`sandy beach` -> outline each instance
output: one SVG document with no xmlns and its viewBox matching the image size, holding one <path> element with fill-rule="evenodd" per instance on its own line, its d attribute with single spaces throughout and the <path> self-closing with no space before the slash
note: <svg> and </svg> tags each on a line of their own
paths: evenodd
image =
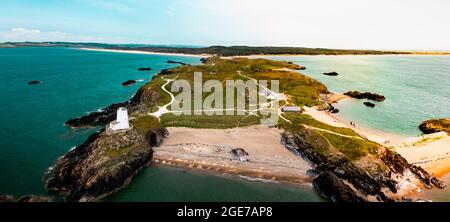
<svg viewBox="0 0 450 222">
<path fill-rule="evenodd" d="M 263 180 L 276 181 L 301 184 L 311 182 L 312 178 L 307 175 L 307 170 L 311 169 L 308 163 L 300 157 L 286 149 L 281 143 L 281 130 L 264 126 L 250 126 L 252 127 L 236 128 L 223 130 L 219 129 L 202 129 L 182 128 L 172 127 L 168 128 L 170 135 L 161 146 L 155 149 L 154 157 L 155 163 L 166 165 L 218 172 L 218 173 L 238 175 L 243 177 L 254 178 Z M 238 148 L 243 149 L 249 154 L 242 159 L 232 155 L 232 150 Z"/>
<path fill-rule="evenodd" d="M 403 137 L 405 136 L 395 134 L 382 132 L 372 129 L 352 126 L 347 122 L 339 118 L 335 115 L 325 111 L 320 111 L 313 107 L 304 107 L 305 113 L 311 116 L 317 120 L 330 125 L 338 127 L 345 127 L 350 128 L 360 135 L 370 140 L 394 149 L 411 163 L 423 167 L 424 169 L 438 177 L 442 177 L 449 173 L 450 173 L 450 136 L 443 132 L 415 137 Z M 353 99 L 337 94 L 329 98 L 331 102 L 337 102 L 346 99 Z"/>
</svg>

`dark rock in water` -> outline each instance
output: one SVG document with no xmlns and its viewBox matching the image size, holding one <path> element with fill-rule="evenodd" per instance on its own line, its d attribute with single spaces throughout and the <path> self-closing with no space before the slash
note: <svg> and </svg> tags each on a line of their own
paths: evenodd
<svg viewBox="0 0 450 222">
<path fill-rule="evenodd" d="M 340 110 L 336 108 L 332 108 L 334 109 L 330 110 L 331 113 L 338 113 L 339 111 Z"/>
<path fill-rule="evenodd" d="M 378 101 L 380 102 L 385 100 L 385 97 L 382 95 L 374 93 L 366 92 L 362 93 L 358 91 L 350 91 L 343 94 L 353 98 L 360 99 L 367 99 L 371 100 Z"/>
<path fill-rule="evenodd" d="M 30 81 L 29 80 L 28 85 L 35 85 L 43 83 L 41 81 L 33 80 L 34 81 Z"/>
<path fill-rule="evenodd" d="M 15 200 L 14 196 L 8 195 L 0 195 L 0 202 L 14 202 Z"/>
<path fill-rule="evenodd" d="M 448 133 L 450 136 L 450 118 L 446 118 L 442 119 L 434 119 L 425 121 L 419 125 L 419 128 L 423 133 L 428 134 L 435 133 L 443 131 Z"/>
<path fill-rule="evenodd" d="M 174 73 L 170 70 L 172 69 L 165 69 L 161 70 L 158 74 L 159 75 L 166 75 Z"/>
<path fill-rule="evenodd" d="M 167 63 L 172 64 L 173 64 L 188 65 L 190 64 L 188 64 L 183 62 L 179 62 L 171 60 L 168 60 Z"/>
<path fill-rule="evenodd" d="M 128 102 L 122 102 L 124 103 L 120 103 L 109 105 L 111 106 L 106 107 L 99 111 L 90 113 L 88 115 L 80 117 L 81 118 L 74 118 L 69 120 L 65 122 L 65 125 L 73 127 L 94 127 L 98 126 L 105 125 L 112 121 L 116 118 L 116 114 L 117 110 L 121 107 L 127 107 L 131 104 Z"/>
<path fill-rule="evenodd" d="M 47 176 L 46 183 L 47 190 L 51 192 L 56 192 L 64 194 L 67 202 L 84 202 L 97 201 L 113 193 L 127 185 L 139 171 L 151 162 L 153 154 L 152 144 L 157 143 L 161 143 L 164 136 L 165 129 L 157 127 L 147 130 L 157 133 L 162 133 L 155 136 L 160 141 L 146 140 L 144 135 L 135 129 L 131 129 L 124 132 L 117 132 L 110 134 L 104 131 L 93 134 L 81 145 L 70 151 L 58 160 Z"/>
<path fill-rule="evenodd" d="M 1 196 L 0 197 L 0 202 L 51 202 L 51 199 L 48 197 L 44 196 L 32 195 L 28 195 L 21 197 L 17 199 L 13 196 L 9 195 L 3 195 Z"/>
<path fill-rule="evenodd" d="M 329 72 L 327 73 L 323 73 L 323 75 L 332 76 L 336 76 L 340 75 L 336 72 Z"/>
<path fill-rule="evenodd" d="M 118 108 L 123 107 L 127 108 L 129 112 L 138 109 L 149 109 L 155 105 L 156 101 L 159 97 L 159 93 L 151 90 L 144 87 L 141 87 L 132 99 L 126 102 L 119 103 L 113 104 L 98 111 L 89 113 L 88 115 L 77 118 L 73 118 L 65 122 L 65 125 L 72 127 L 91 127 L 102 126 L 107 124 L 116 119 L 116 113 Z"/>
<path fill-rule="evenodd" d="M 364 102 L 363 104 L 369 107 L 374 108 L 375 106 L 375 104 L 370 102 Z"/>
<path fill-rule="evenodd" d="M 200 60 L 202 63 L 206 63 L 208 60 L 208 58 L 202 58 Z"/>
<path fill-rule="evenodd" d="M 306 70 L 306 67 L 298 65 L 296 65 L 296 66 L 292 68 L 295 70 Z"/>
<path fill-rule="evenodd" d="M 138 71 L 150 71 L 153 69 L 149 68 L 138 68 Z"/>
<path fill-rule="evenodd" d="M 137 82 L 134 80 L 128 80 L 124 82 L 123 81 L 122 86 L 128 86 L 133 85 Z"/>
<path fill-rule="evenodd" d="M 18 202 L 52 202 L 52 200 L 48 197 L 44 196 L 32 195 L 27 195 L 25 196 L 24 196 L 18 199 Z"/>
<path fill-rule="evenodd" d="M 313 184 L 314 187 L 321 197 L 333 202 L 365 202 L 366 200 L 359 196 L 355 194 L 351 187 L 346 184 L 338 177 L 334 173 L 330 172 L 325 172 L 320 174 L 317 178 L 314 179 Z"/>
<path fill-rule="evenodd" d="M 329 109 L 328 108 L 329 112 L 334 113 L 338 113 L 339 111 L 340 110 L 336 108 L 330 104 L 330 108 Z"/>
</svg>

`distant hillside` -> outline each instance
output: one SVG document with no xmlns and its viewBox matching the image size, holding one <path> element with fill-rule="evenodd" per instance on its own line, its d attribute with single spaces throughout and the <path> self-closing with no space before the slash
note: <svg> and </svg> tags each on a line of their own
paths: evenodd
<svg viewBox="0 0 450 222">
<path fill-rule="evenodd" d="M 57 42 L 6 42 L 8 43 L 0 44 L 0 47 L 78 47 L 97 48 L 123 50 L 132 50 L 163 53 L 172 53 L 193 54 L 197 55 L 202 54 L 209 54 L 223 56 L 235 56 L 258 55 L 284 55 L 282 54 L 291 55 L 374 55 L 397 54 L 411 54 L 411 52 L 387 51 L 365 50 L 330 49 L 318 48 L 292 47 L 261 47 L 239 46 L 232 46 L 228 47 L 224 46 L 197 47 L 193 46 L 160 46 L 136 44 L 114 44 L 92 43 L 79 43 Z"/>
<path fill-rule="evenodd" d="M 109 49 L 128 50 L 135 50 L 151 52 L 168 53 L 197 54 L 210 54 L 222 56 L 235 56 L 258 55 L 284 55 L 282 54 L 291 55 L 373 55 L 396 54 L 411 54 L 408 52 L 382 51 L 368 50 L 352 50 L 330 49 L 315 48 L 293 47 L 260 47 L 238 46 L 232 46 L 228 47 L 222 46 L 209 46 L 211 47 L 193 48 L 184 48 L 162 47 L 112 47 Z"/>
</svg>

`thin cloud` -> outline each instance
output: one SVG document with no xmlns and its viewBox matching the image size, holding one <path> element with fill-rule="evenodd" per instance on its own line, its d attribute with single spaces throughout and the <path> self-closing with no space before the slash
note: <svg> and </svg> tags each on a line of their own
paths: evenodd
<svg viewBox="0 0 450 222">
<path fill-rule="evenodd" d="M 142 39 L 127 38 L 121 37 L 101 37 L 95 36 L 77 35 L 59 31 L 44 31 L 37 29 L 28 29 L 20 27 L 18 28 L 13 28 L 0 34 L 0 42 L 23 42 L 27 41 L 32 42 L 91 42 L 114 43 L 132 43 L 147 42 Z"/>
<path fill-rule="evenodd" d="M 174 15 L 175 13 L 175 9 L 173 8 L 174 7 L 168 6 L 166 10 L 165 9 L 164 14 L 169 15 Z"/>
</svg>

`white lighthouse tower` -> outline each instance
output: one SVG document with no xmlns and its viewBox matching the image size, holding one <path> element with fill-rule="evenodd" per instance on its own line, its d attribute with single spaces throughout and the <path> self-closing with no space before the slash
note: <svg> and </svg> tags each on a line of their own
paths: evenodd
<svg viewBox="0 0 450 222">
<path fill-rule="evenodd" d="M 120 107 L 117 111 L 117 115 L 116 120 L 110 123 L 109 128 L 115 131 L 128 129 L 130 128 L 128 114 L 127 109 L 123 107 Z"/>
</svg>

